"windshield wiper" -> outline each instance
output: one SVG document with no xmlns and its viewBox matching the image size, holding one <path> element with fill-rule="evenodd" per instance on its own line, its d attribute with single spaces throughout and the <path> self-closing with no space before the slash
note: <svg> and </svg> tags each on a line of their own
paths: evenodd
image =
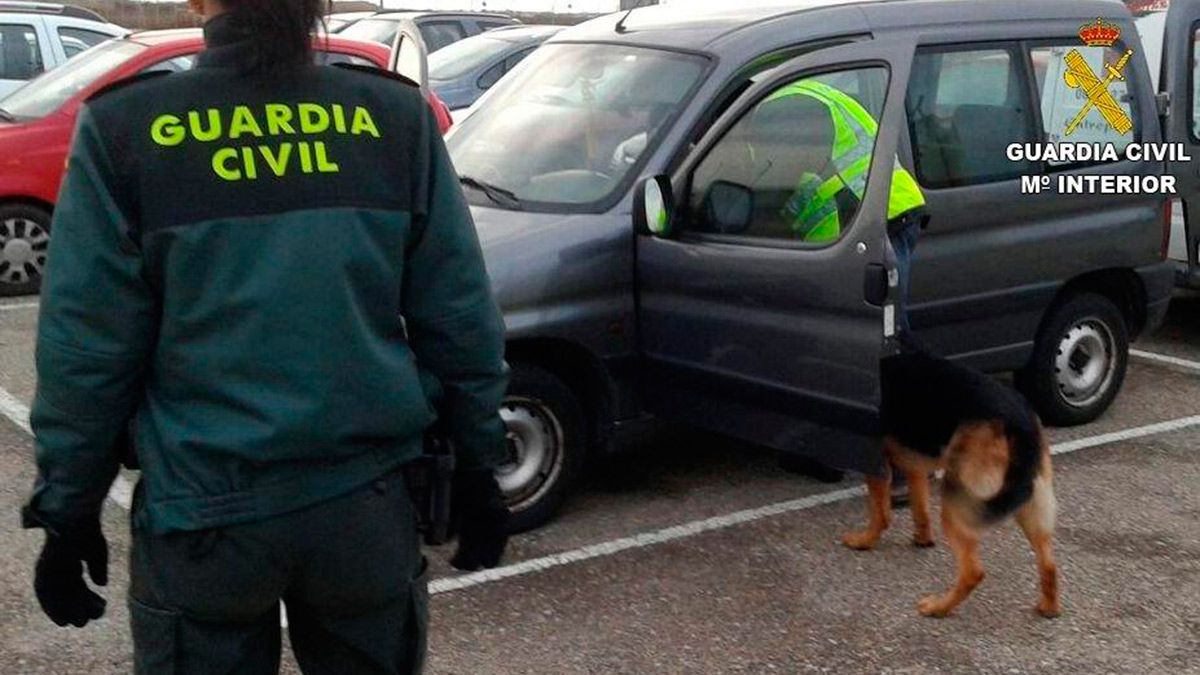
<svg viewBox="0 0 1200 675">
<path fill-rule="evenodd" d="M 522 205 L 521 199 L 512 191 L 478 179 L 470 176 L 463 175 L 459 177 L 461 184 L 481 192 L 496 204 L 511 209 L 519 209 Z"/>
<path fill-rule="evenodd" d="M 16 122 L 18 121 L 16 117 L 7 111 L 0 107 L 0 120 L 8 122 Z"/>
</svg>

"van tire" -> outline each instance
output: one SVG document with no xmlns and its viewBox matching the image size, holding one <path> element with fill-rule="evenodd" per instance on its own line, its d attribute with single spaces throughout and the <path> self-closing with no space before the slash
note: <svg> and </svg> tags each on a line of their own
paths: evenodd
<svg viewBox="0 0 1200 675">
<path fill-rule="evenodd" d="M 0 297 L 30 295 L 38 292 L 44 272 L 49 241 L 51 217 L 49 211 L 28 204 L 14 203 L 0 206 Z"/>
<path fill-rule="evenodd" d="M 1075 426 L 1093 421 L 1106 411 L 1120 390 L 1126 374 L 1129 351 L 1128 329 L 1123 314 L 1111 300 L 1096 293 L 1081 293 L 1052 308 L 1038 335 L 1030 362 L 1016 377 L 1017 386 L 1028 398 L 1044 422 L 1056 426 Z"/>
<path fill-rule="evenodd" d="M 496 472 L 510 512 L 509 529 L 511 533 L 525 532 L 546 524 L 556 516 L 581 472 L 588 448 L 583 411 L 579 399 L 570 387 L 548 370 L 531 364 L 513 363 L 509 388 L 500 412 L 507 428 L 512 462 Z"/>
</svg>

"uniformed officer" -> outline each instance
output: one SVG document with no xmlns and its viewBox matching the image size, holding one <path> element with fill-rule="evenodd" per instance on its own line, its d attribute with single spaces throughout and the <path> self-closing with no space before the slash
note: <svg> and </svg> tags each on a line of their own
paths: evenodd
<svg viewBox="0 0 1200 675">
<path fill-rule="evenodd" d="M 45 528 L 46 542 L 36 568 L 36 595 L 56 624 L 81 626 L 104 613 L 104 601 L 84 581 L 107 582 L 107 548 L 100 526 L 101 505 L 118 471 L 118 436 L 132 418 L 142 473 L 134 498 L 129 604 L 138 673 L 275 673 L 280 659 L 280 600 L 286 606 L 293 648 L 304 673 L 405 673 L 419 671 L 425 647 L 426 584 L 411 503 L 399 472 L 422 451 L 422 436 L 439 411 L 458 451 L 457 506 L 463 519 L 455 565 L 465 570 L 497 565 L 503 550 L 506 512 L 492 470 L 505 456 L 504 429 L 498 411 L 506 384 L 501 317 L 493 300 L 474 228 L 434 119 L 417 88 L 385 74 L 312 65 L 312 32 L 326 9 L 323 0 L 193 0 L 206 16 L 206 48 L 191 72 L 137 79 L 97 95 L 82 109 L 54 222 L 37 342 L 38 390 L 31 417 L 37 443 L 38 481 L 24 513 L 26 526 Z"/>
</svg>

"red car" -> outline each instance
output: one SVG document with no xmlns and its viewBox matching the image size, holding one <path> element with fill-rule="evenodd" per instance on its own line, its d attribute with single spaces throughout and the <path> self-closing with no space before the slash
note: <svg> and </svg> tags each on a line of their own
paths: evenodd
<svg viewBox="0 0 1200 675">
<path fill-rule="evenodd" d="M 40 283 L 48 245 L 51 213 L 65 169 L 66 159 L 78 109 L 86 98 L 98 89 L 123 78 L 151 70 L 186 71 L 204 46 L 200 30 L 189 29 L 135 33 L 104 43 L 40 77 L 0 101 L 0 296 L 18 295 L 36 292 Z M 329 64 L 346 62 L 383 68 L 389 67 L 389 48 L 378 44 L 329 36 L 316 41 L 319 62 Z M 428 97 L 444 133 L 451 125 L 448 109 L 431 92 Z"/>
</svg>

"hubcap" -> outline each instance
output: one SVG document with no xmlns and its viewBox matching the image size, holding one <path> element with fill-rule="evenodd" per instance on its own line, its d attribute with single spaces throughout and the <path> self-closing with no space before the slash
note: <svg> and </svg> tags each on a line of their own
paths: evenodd
<svg viewBox="0 0 1200 675">
<path fill-rule="evenodd" d="M 40 279 L 44 273 L 49 236 L 48 231 L 36 222 L 25 218 L 10 218 L 0 222 L 0 284 L 23 284 L 32 280 Z"/>
<path fill-rule="evenodd" d="M 1055 373 L 1057 384 L 1064 401 L 1075 407 L 1084 407 L 1090 405 L 1105 395 L 1110 387 L 1115 371 L 1115 341 L 1107 325 L 1096 319 L 1085 319 L 1070 327 L 1061 339 L 1055 360 Z"/>
<path fill-rule="evenodd" d="M 519 511 L 540 500 L 556 481 L 562 468 L 564 439 L 561 426 L 552 411 L 540 401 L 521 397 L 510 397 L 505 399 L 500 412 L 507 429 L 509 461 L 497 470 L 497 479 L 506 502 L 512 511 Z"/>
</svg>

